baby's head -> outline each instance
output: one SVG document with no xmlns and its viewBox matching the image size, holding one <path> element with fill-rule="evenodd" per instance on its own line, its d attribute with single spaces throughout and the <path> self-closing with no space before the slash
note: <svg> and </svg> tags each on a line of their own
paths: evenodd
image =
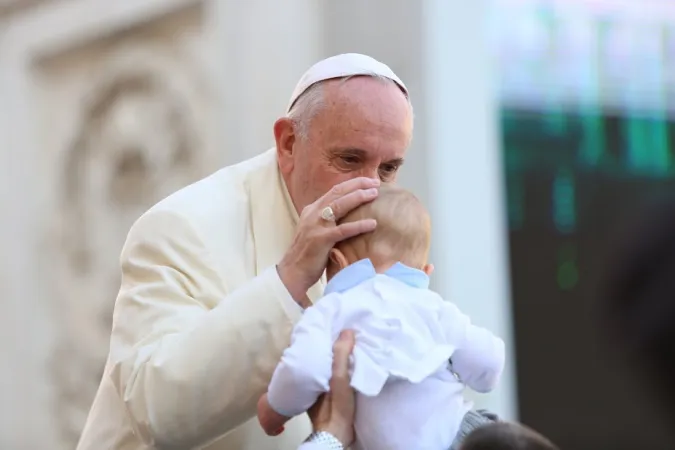
<svg viewBox="0 0 675 450">
<path fill-rule="evenodd" d="M 399 262 L 414 268 L 429 272 L 428 257 L 430 247 L 431 231 L 430 217 L 426 209 L 418 199 L 410 192 L 401 188 L 390 186 L 382 186 L 376 199 L 355 209 L 341 219 L 339 223 L 352 222 L 365 219 L 376 219 L 377 225 L 375 230 L 338 243 L 331 252 L 327 272 L 328 280 L 344 267 L 363 259 L 369 258 L 378 272 L 384 272 L 395 263 Z"/>
<path fill-rule="evenodd" d="M 512 422 L 497 422 L 476 429 L 469 434 L 460 447 L 461 450 L 558 450 L 558 447 L 542 435 L 535 431 L 523 425 Z"/>
</svg>

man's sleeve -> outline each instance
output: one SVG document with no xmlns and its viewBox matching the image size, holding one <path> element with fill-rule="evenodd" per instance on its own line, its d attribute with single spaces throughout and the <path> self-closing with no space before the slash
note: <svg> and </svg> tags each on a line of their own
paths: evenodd
<svg viewBox="0 0 675 450">
<path fill-rule="evenodd" d="M 293 325 L 301 316 L 301 309 L 292 301 L 274 266 L 231 292 L 223 285 L 200 238 L 185 219 L 167 212 L 151 212 L 142 217 L 131 230 L 121 257 L 122 283 L 115 307 L 108 374 L 125 405 L 137 435 L 151 448 L 195 448 L 207 444 L 255 416 L 257 399 L 264 393 L 275 366 L 288 342 Z M 218 301 L 213 299 L 215 292 L 225 296 Z"/>
<path fill-rule="evenodd" d="M 505 365 L 505 346 L 503 340 L 497 337 L 487 329 L 471 324 L 469 317 L 462 313 L 454 304 L 447 302 L 443 312 L 442 319 L 449 341 L 457 347 L 451 358 L 452 368 L 463 383 L 473 390 L 480 393 L 486 393 L 491 391 L 495 388 L 499 381 Z"/>
<path fill-rule="evenodd" d="M 285 351 L 272 377 L 268 390 L 268 400 L 271 407 L 278 413 L 287 417 L 293 417 L 307 411 L 316 401 L 321 394 L 329 391 L 329 383 L 332 373 L 332 367 L 333 355 L 332 351 L 333 341 L 332 318 L 338 294 L 332 294 L 323 298 L 315 305 L 305 310 L 303 317 L 294 329 L 291 339 L 291 344 Z"/>
</svg>

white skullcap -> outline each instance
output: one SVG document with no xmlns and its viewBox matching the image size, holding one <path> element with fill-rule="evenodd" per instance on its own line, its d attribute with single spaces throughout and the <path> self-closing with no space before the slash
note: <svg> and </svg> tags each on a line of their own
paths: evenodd
<svg viewBox="0 0 675 450">
<path fill-rule="evenodd" d="M 318 62 L 311 67 L 301 78 L 295 88 L 291 97 L 288 108 L 288 112 L 300 96 L 310 87 L 316 83 L 321 81 L 345 77 L 365 75 L 385 77 L 395 82 L 404 92 L 408 97 L 408 90 L 400 78 L 386 65 L 366 55 L 354 53 L 348 53 L 333 56 Z"/>
</svg>

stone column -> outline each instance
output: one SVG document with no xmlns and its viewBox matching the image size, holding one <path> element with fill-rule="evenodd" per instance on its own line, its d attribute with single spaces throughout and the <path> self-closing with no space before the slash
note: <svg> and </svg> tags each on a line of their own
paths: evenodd
<svg viewBox="0 0 675 450">
<path fill-rule="evenodd" d="M 6 39 L 8 33 L 0 34 L 0 40 L 8 45 L 0 45 L 0 155 L 0 206 L 2 213 L 0 228 L 0 300 L 3 307 L 3 317 L 0 335 L 2 346 L 0 353 L 0 396 L 3 400 L 0 410 L 0 448 L 39 448 L 40 434 L 48 434 L 53 430 L 50 416 L 35 413 L 44 410 L 49 398 L 49 387 L 43 382 L 44 364 L 51 325 L 39 296 L 40 273 L 35 263 L 37 246 L 35 239 L 39 225 L 35 219 L 40 213 L 42 198 L 34 177 L 42 161 L 32 145 L 37 126 L 30 120 L 30 110 L 23 98 L 30 93 L 33 83 L 24 74 L 25 62 Z M 5 25 L 0 20 L 0 29 Z"/>
<path fill-rule="evenodd" d="M 227 156 L 224 164 L 235 163 L 256 155 L 273 146 L 273 122 L 284 114 L 292 91 L 303 72 L 322 57 L 321 14 L 323 2 L 312 0 L 302 0 L 290 2 L 272 2 L 265 0 L 248 0 L 244 2 L 216 1 L 209 2 L 210 20 L 214 22 L 211 54 L 219 56 L 213 64 L 213 73 L 217 74 L 219 95 L 223 99 L 219 118 L 222 122 L 219 139 Z"/>
<path fill-rule="evenodd" d="M 421 125 L 426 136 L 430 204 L 434 228 L 433 258 L 438 268 L 433 278 L 435 288 L 471 316 L 474 323 L 488 328 L 504 338 L 507 346 L 507 367 L 500 387 L 493 393 L 476 399 L 477 406 L 489 408 L 512 420 L 517 415 L 514 346 L 512 336 L 512 318 L 508 278 L 507 239 L 498 120 L 499 105 L 495 80 L 496 70 L 491 63 L 487 28 L 490 11 L 489 0 L 425 0 L 424 4 L 424 48 L 426 56 L 423 67 L 426 104 L 425 123 Z"/>
</svg>

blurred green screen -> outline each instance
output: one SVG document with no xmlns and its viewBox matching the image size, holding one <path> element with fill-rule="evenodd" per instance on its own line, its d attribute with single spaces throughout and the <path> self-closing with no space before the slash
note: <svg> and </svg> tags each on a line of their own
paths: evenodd
<svg viewBox="0 0 675 450">
<path fill-rule="evenodd" d="M 627 370 L 607 353 L 593 319 L 593 307 L 599 294 L 599 283 L 612 248 L 611 232 L 637 212 L 640 206 L 656 197 L 675 193 L 675 113 L 675 60 L 673 20 L 666 17 L 633 17 L 628 11 L 597 8 L 598 2 L 569 2 L 570 7 L 552 6 L 554 2 L 508 1 L 494 21 L 494 47 L 501 74 L 501 119 L 505 196 L 508 214 L 511 284 L 514 315 L 520 419 L 546 434 L 565 449 L 608 448 L 668 448 L 657 410 L 645 399 L 643 390 Z"/>
</svg>

